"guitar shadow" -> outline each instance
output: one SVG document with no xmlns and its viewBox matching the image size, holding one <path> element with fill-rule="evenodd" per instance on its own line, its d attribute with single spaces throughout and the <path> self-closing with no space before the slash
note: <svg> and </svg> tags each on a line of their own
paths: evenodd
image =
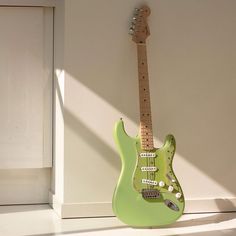
<svg viewBox="0 0 236 236">
<path fill-rule="evenodd" d="M 90 233 L 103 231 L 108 230 L 113 230 L 125 228 L 128 228 L 128 226 L 113 226 L 111 227 L 95 228 L 80 230 L 76 230 L 60 232 L 50 233 L 40 234 L 36 234 L 24 235 L 27 236 L 49 236 L 66 235 L 71 235 L 81 233 Z"/>
<path fill-rule="evenodd" d="M 229 214 L 233 212 L 232 211 L 224 212 L 225 209 L 234 209 L 235 207 L 233 203 L 230 200 L 226 199 L 216 199 L 215 202 L 219 210 L 218 212 L 217 212 L 213 215 L 199 218 L 186 220 L 180 221 L 175 222 L 177 223 L 170 224 L 172 225 L 161 227 L 164 228 L 180 228 L 198 226 L 205 225 L 213 223 L 215 224 L 231 220 L 236 218 L 236 211 L 235 214 Z M 203 214 L 201 213 L 192 213 L 190 214 L 187 215 L 198 214 Z"/>
<path fill-rule="evenodd" d="M 186 236 L 223 236 L 221 235 L 234 236 L 236 233 L 236 229 L 225 229 L 223 230 L 217 230 L 202 232 L 198 232 L 183 234 Z M 177 234 L 171 234 L 174 236 L 181 236 L 183 235 Z"/>
<path fill-rule="evenodd" d="M 137 228 L 133 227 L 134 230 L 145 230 L 152 229 L 156 230 L 161 229 L 167 229 L 178 228 L 191 227 L 204 225 L 211 224 L 215 224 L 231 220 L 235 218 L 236 214 L 222 213 L 221 213 L 211 216 L 203 217 L 195 219 L 180 221 L 173 224 L 169 226 L 161 227 L 139 228 Z M 117 230 L 126 228 L 130 228 L 131 227 L 124 225 L 120 225 L 122 226 L 116 226 L 97 228 L 86 229 L 69 231 L 50 233 L 42 234 L 26 235 L 29 236 L 48 236 L 63 235 L 67 235 L 81 233 L 98 232 L 102 231 Z M 221 235 L 226 232 L 228 236 L 235 235 L 236 231 L 235 227 L 230 229 L 226 229 L 202 232 L 188 233 L 184 235 L 189 236 L 208 236 L 215 235 L 213 236 Z M 179 236 L 181 235 L 177 234 L 173 233 L 172 235 Z"/>
</svg>

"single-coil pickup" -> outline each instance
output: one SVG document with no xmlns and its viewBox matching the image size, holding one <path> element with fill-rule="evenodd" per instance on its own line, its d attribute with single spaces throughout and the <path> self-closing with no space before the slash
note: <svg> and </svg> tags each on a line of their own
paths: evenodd
<svg viewBox="0 0 236 236">
<path fill-rule="evenodd" d="M 156 154 L 151 152 L 147 152 L 147 154 L 145 151 L 144 153 L 140 153 L 140 157 L 148 157 L 152 158 L 156 157 Z"/>
<path fill-rule="evenodd" d="M 151 167 L 141 167 L 141 171 L 145 172 L 146 171 L 156 171 L 157 169 L 157 167 L 153 167 L 149 166 Z"/>
<path fill-rule="evenodd" d="M 147 179 L 142 179 L 142 184 L 155 185 L 159 184 L 156 182 L 158 181 L 155 181 Z"/>
</svg>

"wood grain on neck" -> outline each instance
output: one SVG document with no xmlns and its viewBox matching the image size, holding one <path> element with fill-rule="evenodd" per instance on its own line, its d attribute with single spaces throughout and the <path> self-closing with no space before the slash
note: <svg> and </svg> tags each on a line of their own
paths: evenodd
<svg viewBox="0 0 236 236">
<path fill-rule="evenodd" d="M 146 45 L 145 43 L 141 43 L 137 45 L 138 67 L 139 87 L 139 93 L 140 115 L 140 129 L 141 145 L 142 149 L 147 150 L 151 150 L 154 148 L 153 141 L 152 123 L 151 112 L 150 95 L 149 86 L 148 69 L 147 60 Z"/>
</svg>

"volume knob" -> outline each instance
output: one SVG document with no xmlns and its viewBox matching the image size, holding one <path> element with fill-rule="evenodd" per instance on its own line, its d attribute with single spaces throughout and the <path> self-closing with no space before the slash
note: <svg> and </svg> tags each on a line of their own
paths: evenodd
<svg viewBox="0 0 236 236">
<path fill-rule="evenodd" d="M 172 192 L 174 190 L 173 186 L 169 186 L 168 189 L 169 192 Z"/>
<path fill-rule="evenodd" d="M 131 27 L 129 30 L 129 34 L 132 35 L 134 34 L 134 29 Z"/>
<path fill-rule="evenodd" d="M 160 181 L 159 184 L 160 187 L 164 187 L 165 185 L 166 184 L 162 181 Z"/>
<path fill-rule="evenodd" d="M 175 195 L 178 200 L 182 195 L 182 194 L 178 192 L 179 193 L 175 193 L 177 194 Z"/>
</svg>

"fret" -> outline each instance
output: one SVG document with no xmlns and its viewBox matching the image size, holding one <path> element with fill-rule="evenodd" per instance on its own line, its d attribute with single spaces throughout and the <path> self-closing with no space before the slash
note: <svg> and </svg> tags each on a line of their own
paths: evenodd
<svg viewBox="0 0 236 236">
<path fill-rule="evenodd" d="M 150 148 L 153 144 L 153 142 L 146 142 L 142 140 L 140 141 L 142 141 L 142 145 L 149 146 Z"/>
<path fill-rule="evenodd" d="M 143 139 L 147 139 L 152 140 L 152 133 L 149 133 L 147 136 L 146 133 L 143 133 L 141 138 Z"/>
<path fill-rule="evenodd" d="M 149 130 L 141 129 L 141 133 L 144 135 L 152 135 L 152 132 Z"/>
<path fill-rule="evenodd" d="M 140 117 L 145 117 L 143 116 L 148 117 L 152 117 L 150 116 L 151 114 L 150 110 L 148 110 L 148 107 L 142 108 L 144 107 L 140 107 L 141 111 Z"/>
<path fill-rule="evenodd" d="M 152 133 L 150 133 L 147 135 L 146 136 L 146 131 L 145 133 L 141 133 L 142 135 L 141 139 L 142 138 L 143 139 L 147 139 L 152 140 Z"/>
<path fill-rule="evenodd" d="M 150 129 L 148 130 L 152 131 L 152 126 L 150 122 L 152 121 L 149 120 L 141 119 L 142 122 L 147 124 L 145 125 L 149 127 L 143 127 L 143 128 Z M 141 126 L 141 131 L 142 129 L 142 128 Z"/>
<path fill-rule="evenodd" d="M 140 118 L 141 117 L 145 118 L 143 117 L 147 118 L 151 118 L 151 113 L 150 115 L 149 111 L 145 111 L 147 112 L 143 111 L 142 110 L 143 113 L 140 114 Z"/>
<path fill-rule="evenodd" d="M 143 123 L 146 123 L 144 127 L 141 127 L 141 130 L 147 128 L 145 129 L 150 129 L 148 130 L 152 131 L 152 126 L 150 122 L 151 121 L 147 121 L 145 122 L 145 120 L 141 120 Z"/>
<path fill-rule="evenodd" d="M 146 121 L 150 120 L 151 123 L 151 117 L 149 113 L 142 113 L 140 117 L 140 119 Z"/>
<path fill-rule="evenodd" d="M 145 129 L 140 129 L 143 134 L 145 134 L 149 135 L 150 134 L 151 136 L 152 133 L 150 129 L 144 128 Z"/>
<path fill-rule="evenodd" d="M 141 127 L 141 131 L 143 129 L 150 129 L 150 131 L 152 127 L 151 124 L 149 126 L 148 124 L 143 127 Z"/>
<path fill-rule="evenodd" d="M 152 150 L 153 148 L 153 143 L 151 144 L 143 144 L 143 145 L 145 148 L 145 150 Z"/>
<path fill-rule="evenodd" d="M 153 141 L 148 141 L 152 138 L 149 137 L 147 138 L 142 138 L 142 143 L 151 142 Z"/>
<path fill-rule="evenodd" d="M 152 133 L 150 129 L 141 129 L 141 133 L 144 135 L 147 133 L 151 135 L 152 135 Z"/>
<path fill-rule="evenodd" d="M 142 145 L 146 147 L 150 147 L 148 148 L 153 149 L 153 143 L 143 143 Z"/>
<path fill-rule="evenodd" d="M 148 139 L 148 140 L 143 138 L 141 139 L 144 144 L 147 143 L 145 144 L 153 143 L 152 139 Z"/>
<path fill-rule="evenodd" d="M 141 138 L 143 142 L 145 142 L 149 141 L 152 142 L 152 139 L 151 137 L 143 137 Z M 150 140 L 151 140 L 151 141 L 150 141 Z"/>
<path fill-rule="evenodd" d="M 150 136 L 151 139 L 152 134 L 153 136 L 152 132 L 151 132 L 147 130 L 141 130 L 142 137 Z M 147 133 L 148 133 L 148 134 L 147 135 Z"/>
<path fill-rule="evenodd" d="M 148 117 L 146 118 L 150 117 L 151 114 L 150 114 L 148 110 L 142 110 L 143 113 L 141 113 L 141 117 Z"/>
<path fill-rule="evenodd" d="M 145 132 L 142 133 L 142 138 L 146 138 L 144 139 L 149 138 L 151 139 L 152 137 L 152 133 L 145 134 L 147 133 Z"/>
<path fill-rule="evenodd" d="M 154 147 L 148 146 L 143 146 L 144 151 L 145 150 L 147 150 L 151 151 L 153 148 Z"/>
</svg>

